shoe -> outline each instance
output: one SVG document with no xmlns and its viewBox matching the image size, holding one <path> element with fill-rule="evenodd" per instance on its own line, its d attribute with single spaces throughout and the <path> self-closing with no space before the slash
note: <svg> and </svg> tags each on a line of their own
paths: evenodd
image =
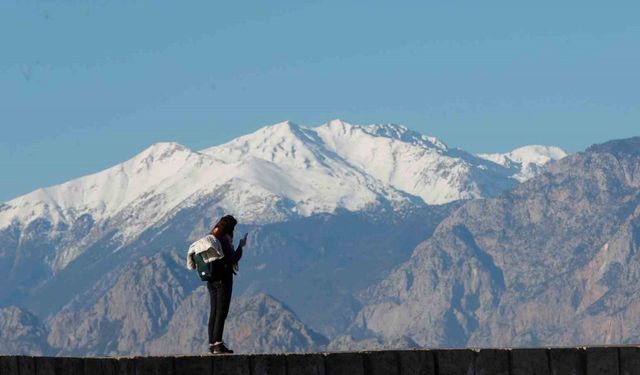
<svg viewBox="0 0 640 375">
<path fill-rule="evenodd" d="M 213 354 L 230 354 L 234 353 L 234 351 L 227 348 L 223 341 L 220 343 L 214 344 L 210 346 L 210 353 Z"/>
</svg>

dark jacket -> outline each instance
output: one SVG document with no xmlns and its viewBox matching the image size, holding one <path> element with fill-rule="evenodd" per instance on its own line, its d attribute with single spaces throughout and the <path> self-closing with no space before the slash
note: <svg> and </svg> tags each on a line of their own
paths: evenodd
<svg viewBox="0 0 640 375">
<path fill-rule="evenodd" d="M 212 268 L 213 277 L 212 281 L 232 282 L 234 272 L 233 267 L 241 258 L 244 250 L 239 246 L 235 251 L 231 242 L 226 239 L 226 237 L 221 237 L 215 236 L 220 242 L 224 256 L 223 258 L 212 262 L 210 264 Z"/>
</svg>

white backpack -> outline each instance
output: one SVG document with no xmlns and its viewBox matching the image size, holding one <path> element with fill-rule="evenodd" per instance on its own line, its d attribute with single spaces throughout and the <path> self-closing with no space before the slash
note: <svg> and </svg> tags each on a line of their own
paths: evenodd
<svg viewBox="0 0 640 375">
<path fill-rule="evenodd" d="M 187 268 L 191 270 L 196 269 L 196 265 L 192 255 L 200 254 L 205 263 L 209 263 L 224 257 L 221 244 L 215 236 L 212 235 L 208 235 L 192 243 L 189 247 L 187 257 Z"/>
</svg>

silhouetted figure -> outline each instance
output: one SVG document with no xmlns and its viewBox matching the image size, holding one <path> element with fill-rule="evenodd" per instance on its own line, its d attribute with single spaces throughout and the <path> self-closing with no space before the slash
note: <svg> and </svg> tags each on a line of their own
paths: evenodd
<svg viewBox="0 0 640 375">
<path fill-rule="evenodd" d="M 238 262 L 242 256 L 243 252 L 243 248 L 247 242 L 247 233 L 240 241 L 238 247 L 234 251 L 233 244 L 234 231 L 237 221 L 233 216 L 228 215 L 223 217 L 218 221 L 210 232 L 220 243 L 224 257 L 209 263 L 212 271 L 211 279 L 207 282 L 207 286 L 210 296 L 210 312 L 208 324 L 209 349 L 212 354 L 234 353 L 225 344 L 222 340 L 225 320 L 228 314 L 231 299 L 233 283 L 233 277 L 238 267 Z"/>
</svg>

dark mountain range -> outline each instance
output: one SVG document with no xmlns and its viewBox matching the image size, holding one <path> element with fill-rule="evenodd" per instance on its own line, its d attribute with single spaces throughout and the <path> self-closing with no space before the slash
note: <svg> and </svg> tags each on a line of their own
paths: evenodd
<svg viewBox="0 0 640 375">
<path fill-rule="evenodd" d="M 640 305 L 640 137 L 608 142 L 567 157 L 549 167 L 547 172 L 496 198 L 470 201 L 455 211 L 439 225 L 432 237 L 418 246 L 409 260 L 397 268 L 383 281 L 361 295 L 362 309 L 347 331 L 357 339 L 390 339 L 406 336 L 422 346 L 521 346 L 633 343 L 640 341 L 640 325 L 637 318 Z"/>
<path fill-rule="evenodd" d="M 201 283 L 195 274 L 185 268 L 186 240 L 199 228 L 205 233 L 200 210 L 187 210 L 166 226 L 154 230 L 161 235 L 143 235 L 140 240 L 102 258 L 98 248 L 87 251 L 49 281 L 34 290 L 27 302 L 38 309 L 48 324 L 47 336 L 51 348 L 43 346 L 41 351 L 69 355 L 101 355 L 158 352 L 163 348 L 173 353 L 187 347 L 195 349 L 201 344 L 200 337 L 160 336 L 179 320 L 178 310 L 190 298 Z M 360 307 L 353 295 L 381 279 L 387 270 L 407 259 L 412 248 L 431 233 L 439 221 L 460 203 L 453 203 L 448 205 L 419 208 L 402 212 L 378 212 L 356 213 L 345 211 L 331 215 L 317 215 L 288 222 L 238 228 L 239 232 L 250 231 L 250 242 L 234 287 L 234 297 L 269 293 L 284 301 L 302 316 L 303 321 L 329 334 L 336 334 L 344 330 Z M 270 338 L 273 342 L 262 350 L 296 351 L 324 345 L 326 340 L 318 334 L 303 333 L 313 339 Z M 208 297 L 203 293 L 199 297 L 201 320 L 207 317 Z M 193 341 L 192 346 L 170 345 L 180 338 Z M 242 343 L 247 350 L 260 351 L 256 343 Z M 296 316 L 297 324 L 306 327 Z M 153 342 L 151 346 L 142 343 Z"/>
</svg>

